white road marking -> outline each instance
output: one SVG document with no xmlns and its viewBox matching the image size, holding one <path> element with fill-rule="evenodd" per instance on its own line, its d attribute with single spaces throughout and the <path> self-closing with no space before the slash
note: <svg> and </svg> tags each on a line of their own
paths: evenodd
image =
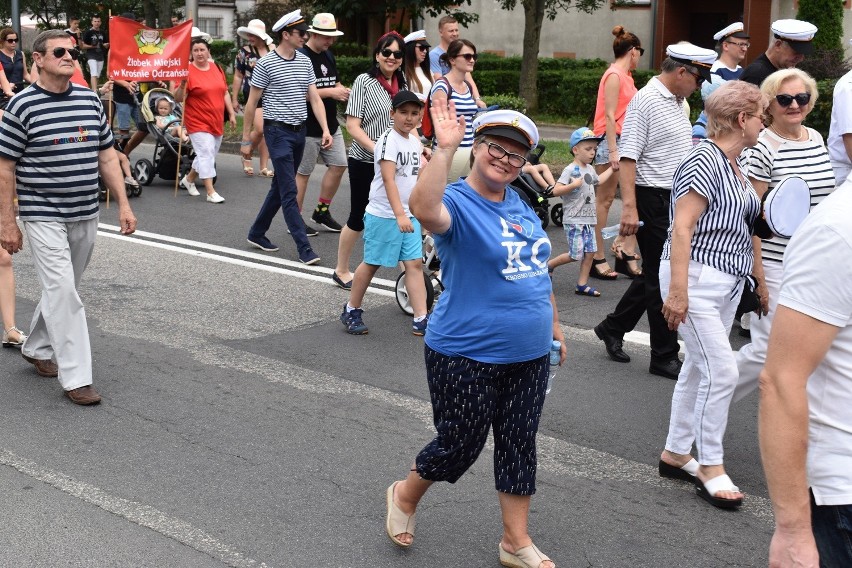
<svg viewBox="0 0 852 568">
<path fill-rule="evenodd" d="M 74 479 L 64 474 L 40 467 L 38 464 L 20 457 L 6 450 L 0 449 L 0 464 L 11 467 L 27 476 L 40 481 L 70 495 L 143 527 L 147 528 L 183 544 L 235 568 L 268 567 L 268 565 L 248 557 L 210 535 L 184 521 L 170 516 L 152 507 L 112 495 L 95 486 Z"/>
</svg>

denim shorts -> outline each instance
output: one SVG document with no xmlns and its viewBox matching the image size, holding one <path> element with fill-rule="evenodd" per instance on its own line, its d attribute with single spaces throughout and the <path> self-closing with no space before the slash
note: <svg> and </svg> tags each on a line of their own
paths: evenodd
<svg viewBox="0 0 852 568">
<path fill-rule="evenodd" d="M 422 251 L 421 228 L 419 223 L 414 217 L 410 217 L 414 231 L 410 233 L 404 233 L 399 230 L 396 219 L 378 217 L 369 213 L 364 214 L 364 263 L 375 266 L 396 267 L 398 262 L 422 258 Z"/>
<path fill-rule="evenodd" d="M 115 103 L 116 109 L 116 115 L 119 130 L 130 130 L 130 120 L 132 119 L 138 130 L 142 130 L 145 128 L 141 121 L 138 106 L 133 104 Z"/>
<path fill-rule="evenodd" d="M 563 226 L 568 244 L 569 249 L 568 253 L 571 258 L 576 261 L 582 260 L 584 253 L 593 253 L 597 251 L 596 242 L 594 232 L 594 225 L 580 224 L 564 224 Z"/>
<path fill-rule="evenodd" d="M 604 138 L 598 145 L 597 150 L 594 161 L 594 165 L 602 165 L 609 164 L 610 154 L 607 140 Z M 620 135 L 616 135 L 616 146 L 620 141 Z"/>
</svg>

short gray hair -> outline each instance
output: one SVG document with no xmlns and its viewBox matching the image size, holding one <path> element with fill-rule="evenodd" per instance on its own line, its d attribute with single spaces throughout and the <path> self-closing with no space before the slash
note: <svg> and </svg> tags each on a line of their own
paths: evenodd
<svg viewBox="0 0 852 568">
<path fill-rule="evenodd" d="M 48 41 L 52 39 L 59 39 L 63 38 L 67 39 L 71 39 L 71 36 L 62 30 L 52 29 L 50 30 L 45 30 L 38 35 L 34 41 L 32 51 L 37 52 L 42 54 L 46 53 Z"/>
<path fill-rule="evenodd" d="M 680 62 L 675 60 L 670 57 L 666 57 L 661 64 L 661 71 L 665 73 L 671 73 L 677 71 L 677 69 L 682 67 L 695 75 L 701 75 L 696 67 L 686 64 Z"/>
</svg>

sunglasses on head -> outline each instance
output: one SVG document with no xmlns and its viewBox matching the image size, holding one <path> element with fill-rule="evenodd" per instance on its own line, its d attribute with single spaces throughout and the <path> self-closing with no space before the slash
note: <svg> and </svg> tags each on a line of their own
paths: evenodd
<svg viewBox="0 0 852 568">
<path fill-rule="evenodd" d="M 393 50 L 386 48 L 380 52 L 383 57 L 388 58 L 392 56 L 397 59 L 401 59 L 403 56 L 403 51 L 399 50 Z"/>
<path fill-rule="evenodd" d="M 18 38 L 16 37 L 14 38 L 6 38 L 6 40 L 5 41 L 9 43 L 16 43 L 18 42 Z"/>
<path fill-rule="evenodd" d="M 475 53 L 466 53 L 464 54 L 460 54 L 456 57 L 460 57 L 463 58 L 467 61 L 469 62 L 473 61 L 477 61 L 478 55 Z"/>
<path fill-rule="evenodd" d="M 795 95 L 779 94 L 775 98 L 779 105 L 783 107 L 789 107 L 792 103 L 794 99 L 798 105 L 798 106 L 803 107 L 809 103 L 811 96 L 809 93 L 799 93 Z"/>
<path fill-rule="evenodd" d="M 75 48 L 68 49 L 64 47 L 57 47 L 52 50 L 53 56 L 58 59 L 63 58 L 67 52 L 71 56 L 72 60 L 77 60 L 81 53 L 79 49 Z"/>
</svg>

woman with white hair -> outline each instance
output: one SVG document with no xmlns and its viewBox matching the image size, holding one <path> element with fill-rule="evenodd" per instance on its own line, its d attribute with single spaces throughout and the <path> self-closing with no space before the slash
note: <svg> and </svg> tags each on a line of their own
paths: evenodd
<svg viewBox="0 0 852 568">
<path fill-rule="evenodd" d="M 258 59 L 266 55 L 274 48 L 273 40 L 266 32 L 266 27 L 263 21 L 258 19 L 253 19 L 247 25 L 237 28 L 237 34 L 249 43 L 239 49 L 235 58 L 233 79 L 231 89 L 231 99 L 235 112 L 240 110 L 239 95 L 243 93 L 243 100 L 247 100 L 250 89 L 250 81 L 253 68 Z M 263 135 L 262 97 L 258 102 L 254 117 L 245 117 L 244 120 L 252 120 L 252 129 L 249 137 L 253 147 L 258 147 L 259 153 L 260 175 L 264 177 L 272 177 L 274 172 L 268 168 L 269 154 Z M 248 177 L 254 174 L 251 159 L 243 159 L 243 171 Z"/>
</svg>

